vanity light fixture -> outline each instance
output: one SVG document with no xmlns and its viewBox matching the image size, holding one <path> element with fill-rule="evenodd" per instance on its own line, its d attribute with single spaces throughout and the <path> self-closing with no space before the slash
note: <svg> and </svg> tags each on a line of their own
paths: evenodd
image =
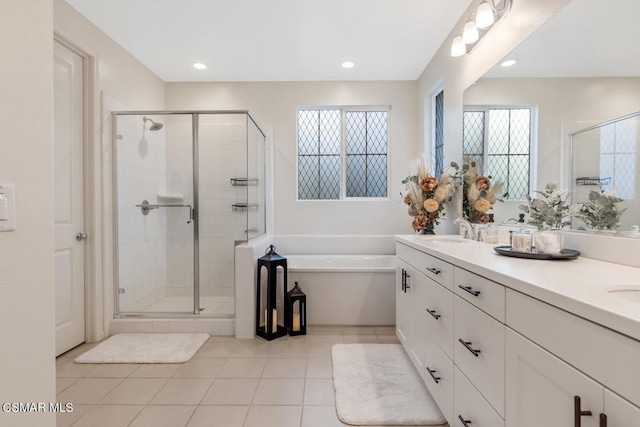
<svg viewBox="0 0 640 427">
<path fill-rule="evenodd" d="M 346 61 L 341 64 L 341 66 L 344 68 L 353 68 L 355 64 L 353 62 L 349 61 Z"/>
<path fill-rule="evenodd" d="M 512 0 L 484 0 L 478 7 L 476 12 L 473 12 L 465 24 L 462 32 L 462 36 L 458 35 L 452 40 L 451 57 L 457 57 L 462 56 L 471 52 L 483 37 L 491 28 L 497 22 L 506 16 L 510 9 L 512 4 Z"/>
<path fill-rule="evenodd" d="M 478 29 L 474 20 L 470 20 L 465 23 L 463 31 L 463 35 L 462 37 L 464 44 L 471 44 L 479 40 L 479 34 Z"/>
<path fill-rule="evenodd" d="M 201 63 L 194 63 L 192 66 L 197 69 L 202 70 L 206 69 L 208 67 L 205 64 Z"/>
</svg>

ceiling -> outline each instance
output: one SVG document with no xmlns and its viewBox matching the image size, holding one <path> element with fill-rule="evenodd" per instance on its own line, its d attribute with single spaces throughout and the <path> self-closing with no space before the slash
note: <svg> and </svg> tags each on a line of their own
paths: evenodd
<svg viewBox="0 0 640 427">
<path fill-rule="evenodd" d="M 471 2 L 466 0 L 252 0 L 68 0 L 67 2 L 165 81 L 302 81 L 325 80 L 416 80 Z M 340 66 L 343 61 L 354 61 L 355 67 L 346 70 Z M 209 67 L 205 70 L 196 70 L 191 65 L 199 61 Z"/>
<path fill-rule="evenodd" d="M 600 0 L 572 0 L 568 5 L 546 23 L 505 58 L 517 60 L 516 65 L 507 68 L 497 65 L 484 76 L 493 78 L 504 77 L 577 77 L 640 76 L 640 26 L 636 23 L 640 13 L 640 0 L 617 0 L 609 4 Z"/>
</svg>

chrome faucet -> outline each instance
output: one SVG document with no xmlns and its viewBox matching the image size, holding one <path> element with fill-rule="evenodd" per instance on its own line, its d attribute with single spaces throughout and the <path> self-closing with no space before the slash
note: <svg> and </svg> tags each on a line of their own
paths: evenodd
<svg viewBox="0 0 640 427">
<path fill-rule="evenodd" d="M 464 225 L 464 232 L 463 237 L 464 239 L 468 239 L 475 240 L 476 236 L 475 235 L 475 231 L 473 226 L 468 220 L 461 217 L 455 220 L 454 223 L 457 226 Z"/>
<path fill-rule="evenodd" d="M 519 223 L 518 222 L 518 220 L 514 218 L 507 218 L 501 223 L 504 225 L 508 224 L 509 222 L 513 222 L 515 224 Z"/>
</svg>

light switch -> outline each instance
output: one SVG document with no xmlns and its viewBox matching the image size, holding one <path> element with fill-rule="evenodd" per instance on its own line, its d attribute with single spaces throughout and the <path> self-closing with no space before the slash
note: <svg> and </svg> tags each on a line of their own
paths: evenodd
<svg viewBox="0 0 640 427">
<path fill-rule="evenodd" d="M 7 231 L 12 231 L 16 229 L 15 206 L 15 193 L 13 184 L 0 184 L 0 232 Z"/>
</svg>

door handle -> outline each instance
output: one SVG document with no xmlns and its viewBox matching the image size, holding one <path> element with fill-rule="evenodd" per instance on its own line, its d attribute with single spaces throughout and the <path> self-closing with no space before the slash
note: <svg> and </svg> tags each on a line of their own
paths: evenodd
<svg viewBox="0 0 640 427">
<path fill-rule="evenodd" d="M 86 233 L 85 233 L 80 232 L 76 234 L 75 238 L 78 242 L 79 241 L 87 240 L 87 236 L 88 237 Z"/>
<path fill-rule="evenodd" d="M 590 411 L 583 411 L 581 408 L 581 400 L 580 396 L 574 396 L 574 426 L 577 427 L 581 427 L 581 417 L 584 416 L 592 416 L 592 412 Z"/>
<path fill-rule="evenodd" d="M 602 413 L 600 414 L 599 427 L 607 427 L 607 418 L 606 414 Z"/>
</svg>

